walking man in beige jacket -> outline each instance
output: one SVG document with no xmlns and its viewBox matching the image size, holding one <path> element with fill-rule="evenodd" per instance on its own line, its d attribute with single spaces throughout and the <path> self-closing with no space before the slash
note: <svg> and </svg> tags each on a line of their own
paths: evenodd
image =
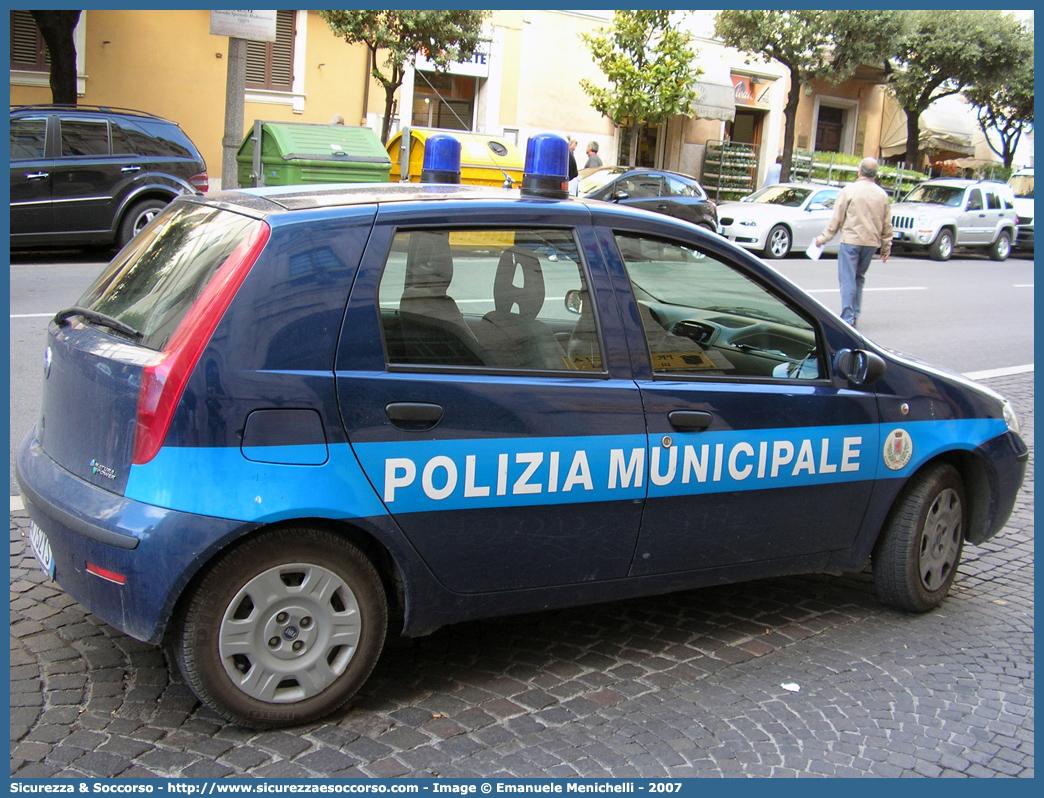
<svg viewBox="0 0 1044 798">
<path fill-rule="evenodd" d="M 874 253 L 879 247 L 883 263 L 889 258 L 893 235 L 889 195 L 875 183 L 879 164 L 874 158 L 866 158 L 860 163 L 858 179 L 844 187 L 835 200 L 832 217 L 823 233 L 815 239 L 817 245 L 822 246 L 841 232 L 841 242 L 838 255 L 838 270 L 842 301 L 842 319 L 856 327 L 860 313 L 865 276 Z"/>
</svg>

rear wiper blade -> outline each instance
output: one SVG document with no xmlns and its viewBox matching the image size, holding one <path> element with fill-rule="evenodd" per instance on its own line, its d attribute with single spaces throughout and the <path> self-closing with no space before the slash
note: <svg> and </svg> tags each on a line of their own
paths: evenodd
<svg viewBox="0 0 1044 798">
<path fill-rule="evenodd" d="M 80 306 L 71 306 L 57 313 L 53 319 L 54 323 L 60 326 L 70 317 L 79 316 L 94 324 L 114 330 L 130 337 L 137 341 L 143 337 L 141 333 L 130 326 L 112 317 L 98 311 Z"/>
</svg>

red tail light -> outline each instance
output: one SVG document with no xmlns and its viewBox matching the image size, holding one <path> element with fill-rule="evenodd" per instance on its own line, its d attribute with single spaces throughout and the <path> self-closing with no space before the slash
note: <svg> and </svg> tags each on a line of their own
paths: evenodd
<svg viewBox="0 0 1044 798">
<path fill-rule="evenodd" d="M 206 193 L 209 189 L 209 179 L 207 171 L 204 171 L 192 176 L 189 180 L 190 184 L 200 193 Z"/>
<path fill-rule="evenodd" d="M 163 350 L 143 371 L 139 392 L 132 463 L 138 465 L 146 463 L 155 457 L 164 441 L 177 406 L 190 376 L 224 313 L 267 242 L 270 234 L 269 226 L 261 221 L 235 249 L 218 270 L 183 319 Z"/>
</svg>

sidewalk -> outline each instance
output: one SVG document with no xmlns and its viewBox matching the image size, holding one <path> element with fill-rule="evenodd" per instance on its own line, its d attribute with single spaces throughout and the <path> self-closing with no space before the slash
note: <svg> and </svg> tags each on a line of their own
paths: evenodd
<svg viewBox="0 0 1044 798">
<path fill-rule="evenodd" d="M 986 379 L 1015 404 L 1031 456 L 1026 482 L 1010 522 L 998 537 L 982 547 L 968 546 L 951 596 L 938 610 L 919 617 L 888 610 L 876 603 L 869 574 L 791 577 L 645 599 L 452 626 L 423 639 L 392 641 L 357 703 L 323 722 L 284 731 L 256 733 L 228 725 L 197 702 L 180 678 L 171 676 L 160 649 L 126 638 L 87 613 L 42 575 L 21 534 L 29 523 L 23 511 L 11 512 L 11 775 L 19 777 L 489 777 L 894 776 L 1034 776 L 1034 720 L 1033 373 Z"/>
</svg>

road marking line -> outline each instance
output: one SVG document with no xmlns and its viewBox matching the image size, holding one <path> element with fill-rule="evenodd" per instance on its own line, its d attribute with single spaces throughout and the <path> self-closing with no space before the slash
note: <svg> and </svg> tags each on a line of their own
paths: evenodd
<svg viewBox="0 0 1044 798">
<path fill-rule="evenodd" d="M 966 373 L 963 376 L 969 379 L 979 381 L 993 378 L 1016 375 L 1034 372 L 1034 364 L 1029 364 L 1018 366 Z"/>
<path fill-rule="evenodd" d="M 1016 284 L 1012 287 L 1019 288 L 1034 288 L 1034 284 Z"/>
<path fill-rule="evenodd" d="M 40 318 L 52 318 L 56 313 L 39 313 L 37 314 L 11 314 L 10 318 L 13 319 Z"/>
</svg>

